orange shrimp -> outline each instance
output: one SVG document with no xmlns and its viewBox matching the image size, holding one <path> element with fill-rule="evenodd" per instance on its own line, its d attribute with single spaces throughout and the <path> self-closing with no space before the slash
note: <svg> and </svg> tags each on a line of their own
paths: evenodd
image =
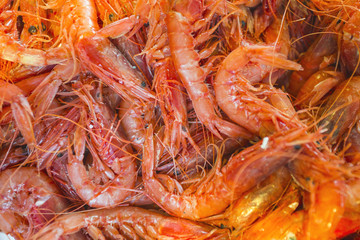
<svg viewBox="0 0 360 240">
<path fill-rule="evenodd" d="M 192 34 L 196 25 L 195 21 L 201 18 L 204 9 L 202 1 L 183 1 L 184 3 L 177 3 L 175 7 L 182 11 L 177 12 L 173 11 L 169 12 L 166 19 L 167 29 L 168 27 L 169 44 L 175 67 L 183 84 L 187 91 L 194 107 L 197 116 L 201 123 L 205 125 L 213 134 L 220 138 L 221 138 L 221 134 L 231 137 L 240 137 L 251 138 L 251 135 L 243 128 L 221 118 L 217 113 L 217 106 L 213 96 L 204 82 L 208 72 L 202 68 L 199 63 L 200 59 L 200 54 L 193 48 L 197 43 Z M 187 8 L 188 5 L 192 7 Z"/>
<path fill-rule="evenodd" d="M 9 169 L 0 173 L 0 180 L 1 186 L 0 190 L 1 194 L 0 203 L 0 231 L 16 239 L 28 239 L 33 233 L 38 231 L 54 217 L 56 213 L 60 213 L 66 210 L 67 206 L 65 199 L 60 197 L 60 193 L 55 184 L 44 173 L 38 172 L 37 168 L 21 167 L 23 168 Z"/>
<path fill-rule="evenodd" d="M 311 193 L 311 200 L 310 207 L 305 218 L 304 226 L 305 230 L 305 239 L 335 239 L 335 231 L 336 227 L 340 220 L 344 212 L 344 180 L 335 180 L 327 183 L 319 184 Z"/>
<path fill-rule="evenodd" d="M 131 193 L 130 190 L 134 188 L 137 172 L 136 163 L 130 145 L 126 142 L 118 129 L 119 124 L 110 122 L 114 118 L 105 104 L 94 98 L 84 86 L 78 93 L 79 96 L 86 105 L 90 113 L 83 121 L 86 120 L 87 130 L 89 131 L 91 140 L 87 145 L 93 157 L 93 162 L 88 174 L 83 162 L 85 143 L 85 134 L 84 130 L 78 127 L 75 136 L 75 156 L 69 151 L 69 159 L 67 168 L 71 182 L 78 194 L 89 206 L 96 207 L 107 207 L 116 205 L 120 203 Z"/>
<path fill-rule="evenodd" d="M 307 143 L 314 136 L 306 135 L 304 129 L 275 135 L 271 137 L 267 137 L 260 142 L 242 151 L 238 154 L 232 157 L 225 166 L 221 168 L 221 162 L 218 156 L 216 165 L 212 170 L 202 181 L 190 187 L 180 194 L 172 193 L 157 179 L 157 175 L 154 173 L 155 163 L 158 159 L 159 150 L 155 148 L 153 137 L 152 127 L 150 126 L 148 131 L 144 149 L 142 167 L 142 173 L 146 194 L 160 207 L 170 214 L 177 216 L 196 220 L 208 217 L 220 213 L 226 209 L 232 201 L 238 199 L 244 192 L 249 190 L 270 175 L 276 170 L 291 160 L 294 155 L 302 146 L 297 144 Z"/>
<path fill-rule="evenodd" d="M 333 88 L 345 79 L 344 75 L 340 72 L 335 71 L 334 67 L 327 67 L 315 73 L 308 78 L 304 84 L 300 89 L 298 93 L 297 98 L 294 104 L 297 105 L 301 104 L 301 106 L 314 106 Z"/>
<path fill-rule="evenodd" d="M 175 239 L 184 239 L 211 240 L 229 239 L 228 230 L 219 229 L 187 220 L 165 216 L 155 211 L 132 207 L 116 207 L 118 208 L 73 213 L 62 216 L 56 219 L 55 222 L 40 230 L 37 234 L 33 236 L 33 239 L 59 239 L 63 236 L 76 232 L 85 227 L 88 234 L 92 237 L 98 239 L 105 239 L 106 236 L 117 239 Z"/>
<path fill-rule="evenodd" d="M 260 45 L 244 44 L 229 54 L 222 63 L 217 73 L 214 84 L 216 99 L 220 107 L 232 120 L 253 133 L 262 136 L 267 135 L 279 130 L 288 128 L 291 126 L 301 126 L 300 122 L 292 122 L 295 116 L 291 116 L 270 105 L 270 104 L 259 98 L 263 93 L 266 97 L 267 91 L 260 88 L 255 88 L 252 84 L 258 82 L 274 67 L 286 69 L 290 69 L 301 70 L 301 66 L 296 63 L 285 59 L 282 54 L 274 52 L 273 47 Z M 271 88 L 268 94 L 271 95 Z M 258 63 L 260 66 L 253 64 Z"/>
<path fill-rule="evenodd" d="M 319 36 L 312 44 L 307 50 L 301 58 L 299 62 L 303 68 L 303 71 L 294 71 L 291 76 L 289 81 L 289 85 L 288 92 L 294 96 L 297 96 L 299 91 L 306 81 L 310 76 L 318 71 L 320 67 L 324 62 L 328 61 L 327 57 L 328 59 L 336 50 L 337 46 L 336 33 L 325 33 Z"/>
</svg>

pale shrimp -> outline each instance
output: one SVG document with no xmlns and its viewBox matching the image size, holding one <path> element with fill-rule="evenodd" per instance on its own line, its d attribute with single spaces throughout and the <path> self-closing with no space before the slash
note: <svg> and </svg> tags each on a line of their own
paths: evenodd
<svg viewBox="0 0 360 240">
<path fill-rule="evenodd" d="M 67 168 L 71 182 L 78 194 L 89 206 L 96 207 L 108 207 L 116 205 L 120 203 L 129 195 L 135 184 L 137 173 L 136 162 L 129 143 L 124 138 L 118 129 L 119 124 L 111 120 L 116 118 L 114 118 L 106 105 L 95 98 L 86 89 L 86 85 L 77 92 L 79 96 L 89 110 L 90 114 L 84 113 L 81 122 L 86 125 L 90 135 L 90 140 L 87 145 L 93 157 L 92 165 L 87 170 L 83 162 L 86 138 L 84 129 L 77 127 L 74 140 L 75 156 L 69 151 L 69 158 Z"/>
<path fill-rule="evenodd" d="M 226 209 L 232 201 L 238 199 L 242 194 L 250 189 L 270 175 L 279 168 L 289 162 L 302 147 L 300 144 L 308 143 L 315 136 L 307 135 L 303 129 L 275 135 L 271 137 L 266 137 L 260 142 L 242 151 L 231 158 L 225 166 L 221 168 L 221 161 L 218 157 L 216 166 L 212 170 L 204 179 L 195 185 L 193 185 L 180 194 L 173 193 L 166 188 L 158 179 L 154 171 L 156 162 L 158 161 L 159 150 L 155 149 L 155 145 L 153 137 L 152 127 L 149 127 L 145 144 L 142 162 L 142 174 L 145 187 L 146 193 L 156 204 L 170 214 L 181 217 L 192 219 L 202 219 L 220 213 Z"/>
<path fill-rule="evenodd" d="M 234 228 L 237 232 L 245 229 L 259 218 L 265 215 L 270 208 L 281 198 L 290 182 L 290 175 L 285 167 L 277 171 L 267 179 L 246 193 L 239 199 L 230 205 L 230 206 L 224 213 L 217 216 L 210 217 L 206 222 L 214 223 L 217 225 L 221 224 L 229 228 Z"/>
<path fill-rule="evenodd" d="M 25 140 L 29 147 L 33 148 L 36 144 L 35 138 L 33 130 L 33 113 L 31 108 L 27 99 L 23 94 L 21 89 L 15 85 L 2 80 L 0 80 L 0 105 L 2 106 L 3 102 L 7 102 L 11 104 L 11 111 L 16 123 L 17 127 L 20 131 L 25 139 Z"/>
<path fill-rule="evenodd" d="M 169 40 L 169 44 L 175 67 L 183 84 L 187 91 L 194 107 L 197 116 L 201 123 L 205 125 L 213 134 L 220 138 L 221 138 L 221 134 L 231 137 L 242 137 L 249 138 L 252 136 L 245 129 L 221 118 L 217 112 L 217 105 L 205 82 L 204 82 L 207 76 L 207 70 L 206 70 L 200 66 L 200 54 L 193 48 L 197 43 L 192 34 L 195 30 L 193 26 L 195 20 L 200 19 L 204 10 L 203 1 L 191 2 L 183 1 L 182 5 L 178 2 L 175 7 L 179 9 L 178 12 L 172 11 L 168 13 L 166 20 Z M 187 4 L 191 3 L 193 3 L 192 7 L 187 8 Z"/>
<path fill-rule="evenodd" d="M 300 89 L 297 95 L 297 98 L 294 104 L 304 106 L 314 106 L 328 93 L 337 85 L 345 79 L 344 75 L 340 72 L 335 71 L 334 67 L 328 67 L 318 71 L 309 77 L 304 84 Z"/>
<path fill-rule="evenodd" d="M 288 239 L 286 240 L 297 239 L 301 236 L 302 232 L 302 228 L 304 216 L 303 212 L 294 212 L 300 203 L 299 198 L 300 198 L 298 189 L 291 187 L 281 199 L 277 205 L 277 208 L 252 225 L 249 229 L 244 232 L 236 233 L 238 240 L 255 239 Z"/>
<path fill-rule="evenodd" d="M 214 84 L 216 99 L 220 107 L 232 120 L 253 133 L 262 136 L 267 135 L 279 130 L 288 128 L 292 126 L 301 126 L 301 123 L 292 120 L 296 118 L 281 111 L 265 101 L 258 96 L 266 96 L 267 91 L 253 86 L 254 83 L 258 82 L 274 67 L 286 69 L 301 70 L 301 65 L 285 59 L 284 55 L 274 52 L 274 48 L 270 46 L 247 44 L 243 44 L 229 54 L 222 63 L 217 73 Z M 271 95 L 271 88 L 268 94 Z"/>
<path fill-rule="evenodd" d="M 66 210 L 67 206 L 65 199 L 60 197 L 60 193 L 55 184 L 43 173 L 38 171 L 36 168 L 23 167 L 21 168 L 9 169 L 0 173 L 1 190 L 0 209 L 0 231 L 16 239 L 26 239 L 39 230 L 53 218 L 56 213 L 60 213 Z"/>
<path fill-rule="evenodd" d="M 338 140 L 353 127 L 359 118 L 360 102 L 359 86 L 360 82 L 360 77 L 354 77 L 347 80 L 338 85 L 334 92 L 329 98 L 328 102 L 324 107 L 321 116 L 324 116 L 319 125 L 326 129 L 326 133 L 330 134 L 329 139 L 329 143 L 332 144 Z"/>
<path fill-rule="evenodd" d="M 203 224 L 194 222 L 187 220 L 162 215 L 156 211 L 143 209 L 134 207 L 118 207 L 113 209 L 97 210 L 83 212 L 73 213 L 59 217 L 51 224 L 40 230 L 32 239 L 59 239 L 63 236 L 79 231 L 81 229 L 85 229 L 92 239 L 104 239 L 108 238 L 123 239 L 181 239 L 195 239 L 199 240 L 212 239 L 229 239 L 229 234 L 227 230 L 219 229 Z"/>
</svg>

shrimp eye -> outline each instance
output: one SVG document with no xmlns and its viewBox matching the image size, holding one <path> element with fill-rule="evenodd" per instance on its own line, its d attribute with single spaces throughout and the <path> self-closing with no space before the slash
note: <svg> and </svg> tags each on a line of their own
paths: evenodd
<svg viewBox="0 0 360 240">
<path fill-rule="evenodd" d="M 150 26 L 149 25 L 149 22 L 147 22 L 143 25 L 146 27 Z"/>
<path fill-rule="evenodd" d="M 141 87 L 146 87 L 146 84 L 143 80 L 141 83 Z"/>
<path fill-rule="evenodd" d="M 34 26 L 30 26 L 28 29 L 28 31 L 31 35 L 37 33 L 37 28 Z"/>
<path fill-rule="evenodd" d="M 296 150 L 300 150 L 301 149 L 301 145 L 295 145 L 294 148 Z"/>
<path fill-rule="evenodd" d="M 42 31 L 46 31 L 46 25 L 43 23 L 41 23 L 42 29 Z"/>
<path fill-rule="evenodd" d="M 109 20 L 112 21 L 114 20 L 114 14 L 112 13 L 110 14 L 109 15 Z"/>
<path fill-rule="evenodd" d="M 243 20 L 242 19 L 241 24 L 241 25 L 243 29 L 246 25 L 246 22 Z"/>
<path fill-rule="evenodd" d="M 65 154 L 61 152 L 57 154 L 57 158 L 58 156 L 59 158 L 63 156 Z"/>
</svg>

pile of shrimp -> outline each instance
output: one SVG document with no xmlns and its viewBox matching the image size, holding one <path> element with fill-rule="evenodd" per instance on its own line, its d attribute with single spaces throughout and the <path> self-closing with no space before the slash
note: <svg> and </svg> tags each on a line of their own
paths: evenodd
<svg viewBox="0 0 360 240">
<path fill-rule="evenodd" d="M 170 239 L 284 239 L 288 240 L 343 239 L 360 239 L 360 2 L 355 0 L 27 0 L 2 0 L 0 4 L 0 239 Z"/>
</svg>

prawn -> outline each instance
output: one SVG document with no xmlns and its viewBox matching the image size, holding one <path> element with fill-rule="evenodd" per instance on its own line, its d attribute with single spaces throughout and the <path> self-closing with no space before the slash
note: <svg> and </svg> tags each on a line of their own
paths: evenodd
<svg viewBox="0 0 360 240">
<path fill-rule="evenodd" d="M 0 173 L 1 192 L 0 205 L 0 230 L 9 236 L 16 238 L 29 238 L 33 233 L 38 231 L 54 217 L 56 213 L 61 213 L 67 209 L 67 203 L 60 195 L 60 193 L 56 186 L 48 176 L 34 168 L 26 167 L 14 169 L 8 169 Z"/>
<path fill-rule="evenodd" d="M 151 125 L 148 130 L 144 150 L 142 164 L 142 173 L 146 194 L 160 207 L 170 214 L 175 216 L 197 220 L 221 213 L 229 206 L 232 201 L 238 199 L 242 194 L 250 189 L 270 175 L 279 168 L 289 162 L 297 151 L 302 148 L 300 144 L 306 143 L 311 140 L 314 136 L 306 135 L 304 129 L 300 129 L 295 131 L 279 134 L 269 137 L 231 157 L 227 164 L 221 168 L 221 162 L 218 155 L 217 163 L 204 179 L 199 183 L 188 188 L 181 194 L 176 194 L 169 191 L 158 179 L 154 171 L 159 152 L 155 147 L 153 136 Z"/>
<path fill-rule="evenodd" d="M 108 237 L 119 239 L 127 238 L 136 239 L 196 239 L 200 240 L 211 239 L 229 239 L 229 234 L 227 230 L 219 229 L 203 224 L 183 219 L 165 216 L 155 211 L 132 207 L 117 207 L 117 208 L 97 210 L 67 214 L 56 219 L 55 222 L 41 229 L 32 239 L 36 240 L 47 239 L 59 239 L 63 236 L 76 232 L 83 228 L 85 228 L 89 235 L 96 239 L 104 239 Z"/>
<path fill-rule="evenodd" d="M 252 84 L 259 82 L 272 67 L 276 67 L 286 69 L 301 70 L 301 65 L 285 59 L 284 55 L 274 52 L 273 47 L 269 46 L 250 44 L 241 45 L 227 56 L 222 63 L 217 73 L 214 84 L 216 100 L 220 107 L 232 120 L 252 133 L 262 136 L 270 134 L 279 130 L 288 128 L 292 126 L 301 126 L 301 123 L 292 121 L 295 117 L 281 111 L 270 104 L 259 98 L 268 91 L 253 87 Z M 254 68 L 254 63 L 261 64 L 260 68 Z"/>
<path fill-rule="evenodd" d="M 215 101 L 204 81 L 208 73 L 199 65 L 200 57 L 199 53 L 193 48 L 197 43 L 192 34 L 196 25 L 195 21 L 202 18 L 201 17 L 203 10 L 203 1 L 183 1 L 183 4 L 178 3 L 175 8 L 180 9 L 177 11 L 170 11 L 167 16 L 166 21 L 168 32 L 169 44 L 175 67 L 183 84 L 187 91 L 194 107 L 197 116 L 201 123 L 205 125 L 215 136 L 221 138 L 221 134 L 231 137 L 238 137 L 251 138 L 252 136 L 244 129 L 231 122 L 225 120 L 218 116 L 217 111 L 217 106 Z M 192 3 L 191 8 L 185 8 Z"/>
<path fill-rule="evenodd" d="M 78 92 L 79 96 L 89 109 L 90 114 L 83 117 L 82 121 L 85 121 L 89 132 L 91 141 L 87 144 L 93 157 L 93 168 L 89 168 L 89 176 L 83 163 L 85 143 L 85 130 L 78 127 L 75 133 L 75 157 L 70 151 L 67 169 L 71 182 L 78 194 L 89 206 L 96 207 L 107 207 L 119 204 L 130 194 L 130 191 L 125 189 L 133 189 L 136 181 L 136 163 L 129 144 L 128 145 L 119 131 L 116 123 L 112 124 L 109 119 L 114 119 L 106 105 L 93 97 L 84 85 Z M 88 178 L 94 177 L 94 181 Z M 100 182 L 105 183 L 101 186 Z"/>
</svg>

